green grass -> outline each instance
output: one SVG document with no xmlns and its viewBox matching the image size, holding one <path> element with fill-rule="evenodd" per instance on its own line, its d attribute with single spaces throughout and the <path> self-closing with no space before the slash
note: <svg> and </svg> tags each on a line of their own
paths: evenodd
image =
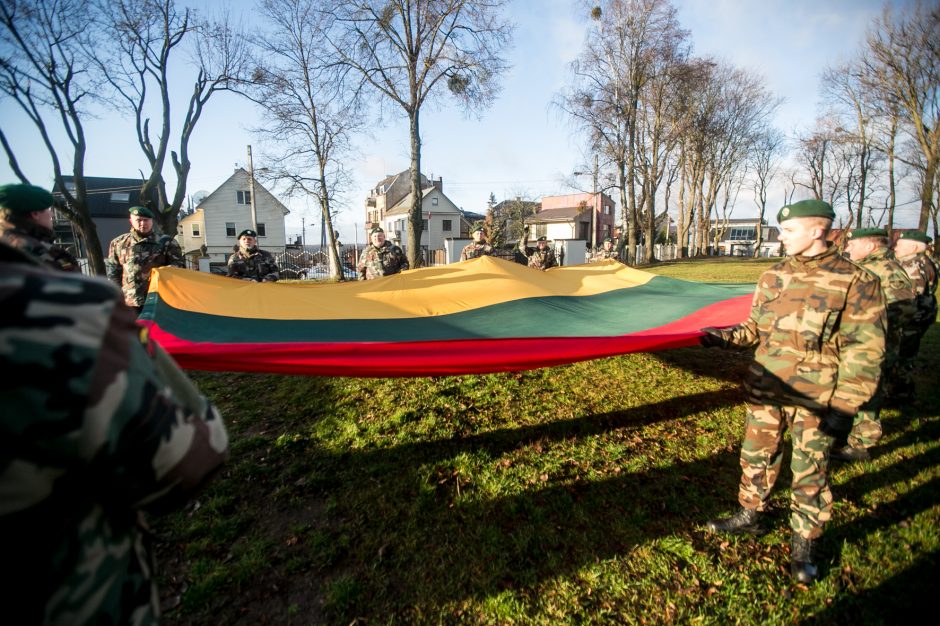
<svg viewBox="0 0 940 626">
<path fill-rule="evenodd" d="M 940 529 L 940 395 L 933 386 L 940 363 L 940 328 L 933 328 L 924 346 L 918 372 L 921 397 L 915 406 L 883 412 L 885 436 L 872 463 L 835 467 L 831 476 L 837 501 L 820 549 L 821 581 L 807 590 L 788 577 L 788 472 L 781 475 L 774 498 L 773 532 L 763 538 L 726 539 L 703 532 L 704 520 L 735 509 L 740 437 L 745 413 L 740 383 L 748 356 L 693 348 L 653 354 L 637 354 L 521 373 L 409 379 L 366 379 L 199 373 L 193 376 L 224 413 L 231 433 L 232 456 L 225 470 L 187 510 L 154 521 L 166 624 L 610 624 L 895 623 L 936 597 Z M 753 282 L 770 262 L 737 261 L 657 264 L 654 272 L 696 280 Z"/>
</svg>

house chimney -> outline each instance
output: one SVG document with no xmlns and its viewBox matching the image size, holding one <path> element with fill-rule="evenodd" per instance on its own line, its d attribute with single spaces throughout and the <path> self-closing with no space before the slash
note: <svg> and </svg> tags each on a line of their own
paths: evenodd
<svg viewBox="0 0 940 626">
<path fill-rule="evenodd" d="M 439 190 L 442 194 L 443 192 L 443 184 L 442 177 L 439 177 L 436 181 L 432 181 L 433 186 Z"/>
</svg>

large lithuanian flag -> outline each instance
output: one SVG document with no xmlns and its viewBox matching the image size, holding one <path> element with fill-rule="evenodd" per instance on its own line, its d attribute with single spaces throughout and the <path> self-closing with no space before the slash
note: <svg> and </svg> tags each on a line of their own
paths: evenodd
<svg viewBox="0 0 940 626">
<path fill-rule="evenodd" d="M 638 351 L 653 351 L 697 344 L 700 327 L 734 325 L 748 316 L 752 287 L 711 285 L 671 279 L 635 270 L 613 261 L 540 271 L 487 256 L 466 262 L 414 270 L 372 281 L 331 284 L 299 283 L 255 283 L 167 267 L 154 271 L 140 323 L 150 327 L 151 335 L 185 368 L 230 371 L 255 371 L 336 376 L 417 376 L 476 373 L 529 369 Z"/>
</svg>

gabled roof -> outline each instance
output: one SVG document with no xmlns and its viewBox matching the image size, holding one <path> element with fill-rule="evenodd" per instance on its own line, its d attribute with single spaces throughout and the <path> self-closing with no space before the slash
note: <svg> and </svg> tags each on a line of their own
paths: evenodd
<svg viewBox="0 0 940 626">
<path fill-rule="evenodd" d="M 239 167 L 234 171 L 232 175 L 228 178 L 212 192 L 205 197 L 197 208 L 198 209 L 203 205 L 211 198 L 217 194 L 234 179 L 244 177 L 247 181 L 248 173 L 244 168 Z M 276 204 L 282 210 L 285 215 L 291 212 L 284 204 L 266 188 L 255 180 L 254 186 L 256 195 L 260 192 L 267 194 Z"/>
<path fill-rule="evenodd" d="M 385 216 L 406 215 L 410 214 L 413 194 L 409 193 L 392 207 L 385 212 Z M 425 198 L 433 192 L 437 192 L 453 206 L 459 214 L 460 210 L 453 202 L 436 187 L 431 186 L 421 190 L 422 198 L 422 207 L 423 211 L 433 213 L 435 209 L 430 207 L 425 207 L 423 203 Z M 438 212 L 444 212 L 443 207 L 437 207 Z"/>
<path fill-rule="evenodd" d="M 533 215 L 526 217 L 524 221 L 528 223 L 559 222 L 578 221 L 575 219 L 583 215 L 590 220 L 590 207 L 576 207 L 566 207 L 554 209 L 545 209 Z"/>
<path fill-rule="evenodd" d="M 85 186 L 86 184 L 88 208 L 91 217 L 127 217 L 129 207 L 141 204 L 140 191 L 143 181 L 138 179 L 84 176 Z M 114 201 L 111 193 L 128 193 L 128 201 Z M 63 180 L 67 185 L 74 182 L 74 176 L 64 175 Z M 156 190 L 154 190 L 151 200 L 148 204 L 154 205 L 156 198 Z M 61 196 L 61 190 L 56 187 L 53 191 L 55 195 Z"/>
</svg>

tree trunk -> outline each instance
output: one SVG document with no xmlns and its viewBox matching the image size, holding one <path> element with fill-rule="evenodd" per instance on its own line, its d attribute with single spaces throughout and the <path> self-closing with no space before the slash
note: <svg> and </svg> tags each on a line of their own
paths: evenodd
<svg viewBox="0 0 940 626">
<path fill-rule="evenodd" d="M 937 166 L 937 162 L 935 159 L 928 162 L 925 172 L 921 192 L 921 207 L 918 225 L 918 229 L 926 233 L 927 231 L 929 220 L 933 212 L 933 204 L 934 182 Z"/>
<path fill-rule="evenodd" d="M 409 216 L 407 257 L 411 268 L 419 268 L 422 264 L 421 243 L 422 225 L 423 219 L 420 162 L 421 143 L 419 129 L 419 112 L 416 108 L 409 114 L 410 126 L 411 152 L 411 177 L 412 205 Z"/>
</svg>

